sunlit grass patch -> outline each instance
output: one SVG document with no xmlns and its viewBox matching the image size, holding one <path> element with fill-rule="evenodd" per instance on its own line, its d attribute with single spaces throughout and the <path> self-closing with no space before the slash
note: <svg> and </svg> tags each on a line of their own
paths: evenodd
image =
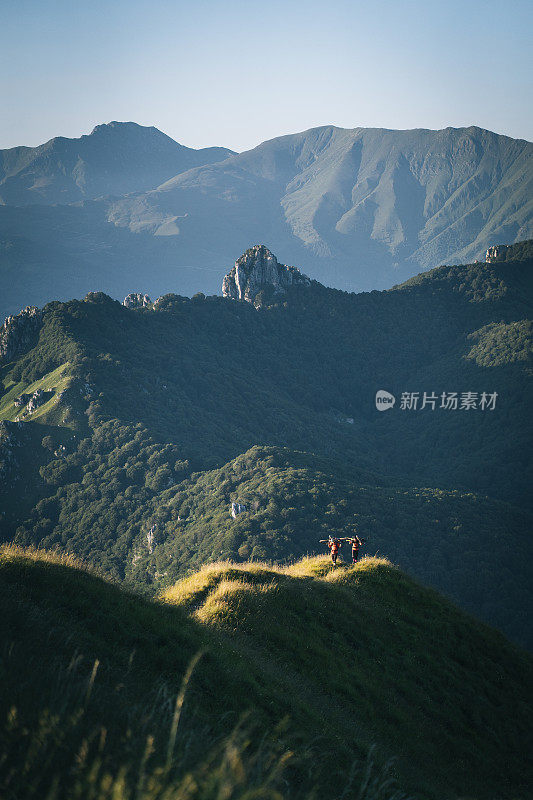
<svg viewBox="0 0 533 800">
<path fill-rule="evenodd" d="M 344 564 L 330 571 L 324 576 L 324 580 L 337 583 L 352 583 L 357 581 L 358 577 L 366 573 L 382 574 L 386 574 L 389 570 L 395 568 L 388 559 L 380 557 L 367 556 L 362 558 L 355 564 Z"/>
<path fill-rule="evenodd" d="M 29 565 L 38 562 L 43 564 L 58 565 L 86 572 L 91 572 L 94 574 L 99 574 L 97 570 L 72 554 L 58 550 L 46 550 L 31 546 L 22 547 L 11 543 L 0 545 L 0 565 L 11 562 L 25 563 Z"/>
<path fill-rule="evenodd" d="M 308 556 L 284 568 L 285 573 L 293 577 L 322 577 L 326 575 L 335 568 L 328 556 Z"/>
<path fill-rule="evenodd" d="M 159 598 L 163 603 L 180 604 L 194 606 L 203 598 L 223 581 L 240 581 L 244 580 L 251 584 L 270 580 L 280 573 L 280 569 L 261 562 L 237 564 L 227 561 L 210 563 L 205 565 L 197 572 L 181 580 L 161 593 Z"/>
<path fill-rule="evenodd" d="M 0 403 L 0 419 L 14 421 L 18 418 L 34 421 L 38 420 L 42 422 L 53 412 L 57 418 L 58 395 L 62 391 L 66 390 L 72 382 L 72 376 L 68 374 L 69 363 L 67 362 L 40 378 L 29 383 L 22 381 L 16 384 L 11 383 L 6 387 L 7 391 L 2 397 Z M 22 394 L 32 395 L 38 389 L 47 392 L 54 391 L 53 396 L 40 406 L 30 415 L 24 417 L 25 405 L 18 407 L 14 406 L 14 400 Z M 61 424 L 59 417 L 56 424 Z"/>
</svg>

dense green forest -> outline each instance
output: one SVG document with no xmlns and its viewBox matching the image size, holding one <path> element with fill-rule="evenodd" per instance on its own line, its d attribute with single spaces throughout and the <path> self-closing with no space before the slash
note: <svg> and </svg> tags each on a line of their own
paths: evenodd
<svg viewBox="0 0 533 800">
<path fill-rule="evenodd" d="M 98 292 L 66 303 L 52 302 L 45 307 L 39 332 L 24 350 L 0 366 L 0 413 L 1 539 L 25 544 L 40 544 L 79 554 L 136 590 L 152 595 L 204 562 L 227 558 L 243 561 L 265 559 L 284 562 L 318 550 L 318 540 L 333 530 L 346 536 L 356 524 L 370 554 L 380 552 L 523 644 L 531 646 L 531 538 L 531 312 L 533 264 L 527 244 L 519 244 L 515 261 L 507 250 L 504 262 L 436 268 L 386 292 L 350 294 L 319 285 L 295 286 L 279 299 L 264 293 L 254 305 L 218 297 L 167 295 L 148 308 L 129 309 Z M 29 416 L 13 401 L 42 388 L 44 403 Z M 384 414 L 377 411 L 374 400 L 379 389 L 394 393 L 396 405 Z M 457 409 L 441 407 L 441 397 L 456 392 L 460 401 Z M 419 394 L 417 408 L 402 408 L 403 393 Z M 229 514 L 233 501 L 246 505 L 246 511 L 235 519 Z M 461 396 L 471 392 L 475 407 L 460 407 Z M 482 407 L 482 394 L 495 397 L 494 408 Z M 424 394 L 437 399 L 422 408 Z"/>
<path fill-rule="evenodd" d="M 367 558 L 354 567 L 333 569 L 325 557 L 308 558 L 284 569 L 259 563 L 210 565 L 169 588 L 155 600 L 146 600 L 84 570 L 73 560 L 6 546 L 0 548 L 0 634 L 2 642 L 0 712 L 0 795 L 7 800 L 80 798 L 98 800 L 337 800 L 342 797 L 376 800 L 447 800 L 451 797 L 510 800 L 530 796 L 531 768 L 532 657 L 437 594 L 405 576 L 384 559 Z"/>
</svg>

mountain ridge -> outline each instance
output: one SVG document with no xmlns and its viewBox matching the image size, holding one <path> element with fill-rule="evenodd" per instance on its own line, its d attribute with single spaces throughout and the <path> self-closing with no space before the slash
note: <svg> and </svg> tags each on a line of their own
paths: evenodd
<svg viewBox="0 0 533 800">
<path fill-rule="evenodd" d="M 29 304 L 42 305 L 55 297 L 64 300 L 98 288 L 117 298 L 141 286 L 152 298 L 174 290 L 181 294 L 218 291 L 218 272 L 252 242 L 262 242 L 274 253 L 283 253 L 285 262 L 303 265 L 310 278 L 344 290 L 370 290 L 390 287 L 435 264 L 471 262 L 482 257 L 487 247 L 499 242 L 506 245 L 533 236 L 533 145 L 525 140 L 514 140 L 477 127 L 405 130 L 323 127 L 271 139 L 246 152 L 179 150 L 179 168 L 169 169 L 167 156 L 152 169 L 131 149 L 130 161 L 146 165 L 130 176 L 119 158 L 116 162 L 117 176 L 92 180 L 91 165 L 70 163 L 67 177 L 50 166 L 7 179 L 14 197 L 50 193 L 50 199 L 60 200 L 62 191 L 71 204 L 59 205 L 0 206 L 0 269 L 4 287 L 0 317 Z M 162 139 L 173 153 L 182 146 L 153 131 L 149 136 Z M 96 133 L 84 138 L 97 141 Z"/>
<path fill-rule="evenodd" d="M 108 194 L 117 195 L 154 187 L 166 176 L 170 177 L 197 164 L 225 158 L 232 152 L 224 148 L 213 147 L 196 150 L 181 145 L 155 127 L 140 126 L 134 122 L 113 122 L 96 125 L 90 133 L 74 139 L 58 136 L 34 148 L 25 147 L 0 150 L 0 203 L 6 205 L 68 204 Z"/>
<path fill-rule="evenodd" d="M 380 188 L 380 182 L 385 179 L 388 188 L 401 178 L 401 173 L 395 180 L 394 172 L 402 169 L 403 159 L 408 158 L 411 173 L 420 178 L 426 172 L 444 168 L 444 164 L 424 163 L 424 143 L 419 155 L 415 156 L 417 137 L 434 140 L 438 155 L 438 147 L 445 147 L 448 157 L 465 155 L 474 161 L 483 161 L 482 146 L 498 150 L 498 144 L 504 142 L 512 151 L 508 167 L 527 150 L 531 157 L 532 145 L 525 140 L 513 140 L 473 126 L 465 129 L 448 128 L 437 131 L 422 129 L 395 131 L 388 129 L 346 129 L 333 126 L 325 126 L 269 140 L 248 151 L 230 157 L 216 168 L 199 168 L 198 178 L 204 173 L 211 174 L 233 165 L 260 178 L 284 182 L 289 177 L 280 199 L 287 221 L 297 236 L 302 236 L 304 243 L 324 249 L 325 256 L 331 249 L 312 222 L 314 217 L 321 209 L 307 192 L 303 198 L 304 206 L 312 199 L 312 216 L 301 217 L 302 205 L 298 196 L 309 182 L 306 172 L 326 154 L 329 173 L 340 165 L 334 163 L 341 159 L 340 167 L 345 167 L 361 143 L 364 151 L 355 155 L 359 162 L 359 175 L 352 190 L 361 194 L 352 208 L 347 207 L 335 226 L 340 233 L 348 233 L 355 210 Z M 401 237 L 409 236 L 407 220 L 397 219 L 385 220 L 384 236 L 399 237 L 396 246 L 402 243 Z M 329 202 L 337 195 L 337 201 L 346 204 L 348 200 L 334 180 L 319 197 L 322 204 L 329 195 Z M 387 168 L 392 174 L 383 173 L 381 180 L 372 189 L 372 175 L 381 159 L 392 157 L 392 162 Z M 154 192 L 168 192 L 191 180 L 194 176 L 172 178 Z M 430 212 L 434 211 L 430 205 L 435 201 L 434 190 L 439 187 L 430 187 L 430 193 L 426 198 Z M 463 177 L 460 173 L 450 187 L 454 191 L 460 190 Z M 290 169 L 284 154 L 287 150 L 294 155 L 295 165 Z M 450 258 L 473 255 L 457 249 L 447 254 Z M 378 151 L 369 157 L 365 155 L 364 149 Z M 457 203 L 452 193 L 445 203 Z M 348 168 L 354 170 L 357 164 L 349 163 Z M 409 256 L 416 261 L 416 251 Z M 432 224 L 438 227 L 438 219 Z M 394 237 L 390 244 L 395 247 Z M 426 235 L 431 236 L 431 227 Z M 300 175 L 295 169 L 303 170 Z M 333 147 L 333 153 L 327 154 Z"/>
</svg>

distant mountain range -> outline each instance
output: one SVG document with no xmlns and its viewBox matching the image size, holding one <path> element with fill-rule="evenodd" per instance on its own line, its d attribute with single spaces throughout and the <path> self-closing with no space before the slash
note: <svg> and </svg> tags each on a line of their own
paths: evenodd
<svg viewBox="0 0 533 800">
<path fill-rule="evenodd" d="M 118 297 L 140 287 L 156 295 L 172 290 L 183 294 L 219 292 L 219 276 L 251 242 L 263 242 L 281 256 L 286 264 L 301 264 L 310 277 L 344 290 L 385 289 L 431 266 L 476 260 L 490 244 L 509 244 L 533 236 L 533 145 L 475 127 L 434 131 L 322 127 L 270 140 L 240 155 L 223 148 L 189 149 L 155 129 L 128 123 L 111 122 L 78 139 L 56 138 L 37 148 L 18 147 L 0 152 L 0 278 L 3 288 L 0 315 L 15 312 L 29 302 L 40 305 L 53 298 L 66 299 L 96 288 Z"/>
<path fill-rule="evenodd" d="M 90 134 L 76 139 L 57 137 L 38 147 L 18 147 L 0 151 L 0 204 L 17 206 L 67 204 L 106 195 L 122 195 L 132 192 L 147 191 L 172 176 L 194 167 L 225 159 L 234 153 L 226 148 L 216 147 L 195 150 L 181 145 L 154 127 L 145 127 L 132 123 L 111 122 L 105 125 L 97 125 Z"/>
</svg>

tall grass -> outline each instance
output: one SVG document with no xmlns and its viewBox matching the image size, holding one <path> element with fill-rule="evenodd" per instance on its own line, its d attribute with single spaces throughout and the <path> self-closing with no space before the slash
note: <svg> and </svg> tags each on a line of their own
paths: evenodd
<svg viewBox="0 0 533 800">
<path fill-rule="evenodd" d="M 68 668 L 63 674 L 63 696 L 72 699 L 77 695 L 80 702 L 58 705 L 57 709 L 43 708 L 33 723 L 21 718 L 16 707 L 11 707 L 2 730 L 2 753 L 0 757 L 0 796 L 5 800 L 181 800 L 320 800 L 320 793 L 298 790 L 290 773 L 299 758 L 285 744 L 282 726 L 258 733 L 254 720 L 246 716 L 225 736 L 214 739 L 189 723 L 185 726 L 179 724 L 192 674 L 203 653 L 199 652 L 190 662 L 177 697 L 166 740 L 160 731 L 148 734 L 141 743 L 135 730 L 131 728 L 123 731 L 119 743 L 109 741 L 108 728 L 104 719 L 95 724 L 89 716 L 92 691 L 97 679 L 98 661 L 93 666 L 83 689 Z M 409 800 L 397 787 L 391 772 L 391 763 L 379 767 L 371 748 L 366 762 L 354 764 L 339 800 Z"/>
</svg>

